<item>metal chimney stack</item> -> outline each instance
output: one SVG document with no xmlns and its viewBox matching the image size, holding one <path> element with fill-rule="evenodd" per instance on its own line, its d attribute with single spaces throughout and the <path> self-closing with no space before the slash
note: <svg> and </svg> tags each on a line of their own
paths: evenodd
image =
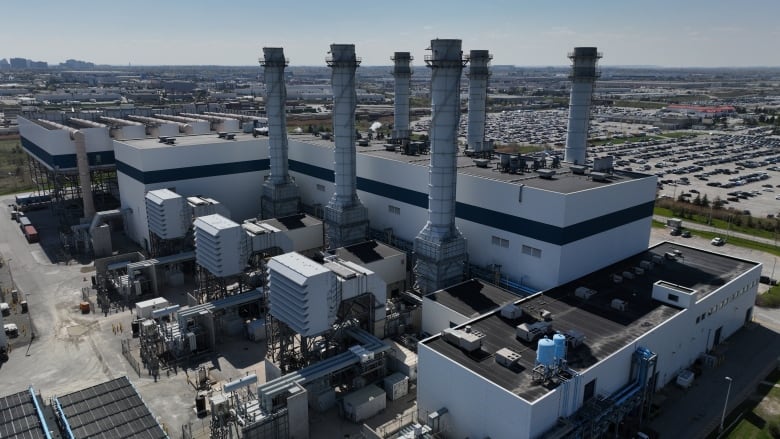
<svg viewBox="0 0 780 439">
<path fill-rule="evenodd" d="M 394 68 L 392 73 L 395 79 L 394 96 L 394 123 L 392 133 L 392 139 L 401 142 L 409 141 L 410 135 L 410 125 L 409 121 L 410 115 L 410 80 L 412 72 L 410 64 L 413 58 L 409 52 L 395 52 L 393 57 L 390 59 L 394 61 Z"/>
<path fill-rule="evenodd" d="M 457 140 L 460 111 L 460 82 L 462 70 L 465 64 L 461 49 L 461 40 L 443 40 L 437 39 L 431 41 L 432 55 L 425 57 L 426 64 L 432 69 L 431 89 L 432 119 L 430 131 L 431 149 L 429 171 L 429 195 L 428 222 L 415 239 L 414 248 L 417 260 L 415 270 L 417 282 L 416 287 L 423 293 L 429 293 L 461 281 L 463 277 L 466 257 L 466 241 L 455 226 L 456 186 L 457 170 Z"/>
<path fill-rule="evenodd" d="M 567 137 L 564 161 L 580 165 L 585 164 L 591 104 L 594 84 L 599 75 L 596 65 L 601 56 L 596 47 L 575 47 L 573 52 L 568 56 L 573 62 L 570 76 L 572 80 Z"/>
<path fill-rule="evenodd" d="M 263 185 L 261 209 L 261 217 L 267 219 L 287 216 L 298 213 L 300 197 L 297 185 L 292 181 L 288 171 L 288 142 L 286 128 L 286 115 L 285 108 L 287 95 L 284 77 L 284 71 L 288 63 L 281 48 L 267 48 L 263 48 L 264 58 L 259 61 L 264 68 L 264 75 L 266 86 L 266 93 L 265 102 L 268 121 L 268 130 L 270 150 L 270 175 Z"/>
<path fill-rule="evenodd" d="M 356 99 L 355 72 L 361 60 L 355 56 L 354 44 L 332 44 L 330 52 L 331 56 L 327 58 L 327 65 L 332 68 L 333 110 L 333 127 L 335 146 L 335 192 L 325 209 L 325 221 L 327 229 L 328 248 L 332 249 L 365 241 L 368 237 L 368 216 L 366 208 L 361 204 L 356 192 L 356 172 L 355 121 Z"/>
<path fill-rule="evenodd" d="M 488 66 L 492 57 L 487 50 L 471 50 L 469 57 L 469 69 L 468 73 L 469 81 L 468 115 L 467 149 L 477 153 L 481 153 L 490 149 L 485 143 L 485 128 L 487 96 L 488 81 L 490 74 Z"/>
</svg>

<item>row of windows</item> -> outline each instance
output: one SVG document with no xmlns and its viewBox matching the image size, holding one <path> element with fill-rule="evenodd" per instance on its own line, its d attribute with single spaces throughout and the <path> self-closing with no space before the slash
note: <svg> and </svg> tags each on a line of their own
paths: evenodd
<svg viewBox="0 0 780 439">
<path fill-rule="evenodd" d="M 496 236 L 492 236 L 491 240 L 492 244 L 500 247 L 507 248 L 509 247 L 509 241 L 506 239 L 501 238 Z"/>
<path fill-rule="evenodd" d="M 388 209 L 389 213 L 397 215 L 400 215 L 400 207 L 395 206 L 391 205 L 388 205 Z"/>
<path fill-rule="evenodd" d="M 542 253 L 541 249 L 540 249 L 526 245 L 522 245 L 522 253 L 525 254 L 530 255 L 537 258 L 540 258 Z"/>
<path fill-rule="evenodd" d="M 757 279 L 736 291 L 729 297 L 726 298 L 719 303 L 714 305 L 706 312 L 702 314 L 695 319 L 697 324 L 705 320 L 709 316 L 725 307 L 730 301 L 735 299 L 745 293 L 751 288 L 757 286 Z"/>
</svg>

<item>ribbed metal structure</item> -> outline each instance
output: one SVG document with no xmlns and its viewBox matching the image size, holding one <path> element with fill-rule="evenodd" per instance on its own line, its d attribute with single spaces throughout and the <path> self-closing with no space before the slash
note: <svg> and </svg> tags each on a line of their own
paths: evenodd
<svg viewBox="0 0 780 439">
<path fill-rule="evenodd" d="M 412 74 L 411 63 L 413 58 L 409 52 L 395 52 L 391 60 L 394 61 L 393 75 L 395 79 L 394 90 L 394 123 L 392 133 L 392 138 L 401 141 L 409 140 L 410 134 L 409 122 L 410 114 L 410 79 Z"/>
<path fill-rule="evenodd" d="M 594 84 L 599 75 L 596 65 L 601 56 L 596 47 L 576 47 L 569 57 L 572 61 L 572 69 L 570 75 L 572 82 L 570 98 L 568 128 L 564 161 L 576 164 L 585 164 L 591 104 Z"/>
<path fill-rule="evenodd" d="M 492 57 L 487 50 L 471 50 L 469 57 L 469 69 L 468 73 L 469 81 L 468 115 L 467 149 L 476 152 L 483 152 L 489 149 L 485 141 L 485 126 L 488 82 L 490 74 L 489 69 L 489 64 Z"/>
<path fill-rule="evenodd" d="M 432 121 L 430 131 L 431 149 L 429 171 L 429 195 L 428 222 L 415 239 L 414 248 L 417 258 L 415 269 L 417 280 L 417 288 L 424 293 L 433 292 L 462 280 L 466 255 L 466 241 L 455 226 L 456 185 L 457 171 L 456 163 L 458 126 L 460 113 L 460 80 L 464 62 L 461 49 L 461 40 L 446 40 L 436 39 L 431 42 L 432 55 L 426 57 L 426 63 L 432 70 L 431 89 L 432 111 Z"/>
<path fill-rule="evenodd" d="M 264 58 L 259 61 L 264 68 L 264 75 L 266 86 L 266 94 L 265 101 L 268 120 L 269 140 L 270 174 L 263 187 L 261 210 L 261 217 L 265 219 L 287 216 L 298 213 L 300 197 L 297 185 L 292 181 L 288 171 L 288 142 L 286 128 L 286 114 L 285 110 L 287 94 L 284 78 L 284 71 L 288 63 L 281 48 L 273 48 L 268 47 L 263 48 Z"/>
<path fill-rule="evenodd" d="M 356 96 L 355 75 L 356 69 L 360 63 L 360 59 L 356 57 L 354 44 L 332 44 L 327 64 L 332 70 L 333 108 L 333 127 L 335 146 L 334 174 L 335 180 L 335 192 L 325 209 L 325 220 L 327 228 L 328 248 L 336 248 L 364 241 L 368 238 L 368 216 L 366 208 L 361 204 L 356 192 L 356 168 L 355 123 Z"/>
</svg>

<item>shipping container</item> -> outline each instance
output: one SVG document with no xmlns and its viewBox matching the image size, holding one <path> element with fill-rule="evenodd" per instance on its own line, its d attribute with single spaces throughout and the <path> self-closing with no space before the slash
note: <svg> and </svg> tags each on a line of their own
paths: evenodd
<svg viewBox="0 0 780 439">
<path fill-rule="evenodd" d="M 370 385 L 361 389 L 346 395 L 343 400 L 344 413 L 348 419 L 354 422 L 361 422 L 372 417 L 386 408 L 386 395 L 385 391 L 374 385 Z"/>
<path fill-rule="evenodd" d="M 36 229 L 31 225 L 27 225 L 26 227 L 25 225 L 23 231 L 28 243 L 33 243 L 38 242 L 38 233 Z"/>
<path fill-rule="evenodd" d="M 384 386 L 388 399 L 395 400 L 402 398 L 408 394 L 409 382 L 409 378 L 401 373 L 394 373 L 384 379 Z"/>
</svg>

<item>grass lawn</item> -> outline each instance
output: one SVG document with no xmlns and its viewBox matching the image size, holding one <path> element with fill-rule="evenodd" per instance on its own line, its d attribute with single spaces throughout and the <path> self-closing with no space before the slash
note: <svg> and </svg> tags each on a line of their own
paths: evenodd
<svg viewBox="0 0 780 439">
<path fill-rule="evenodd" d="M 768 384 L 759 384 L 758 391 L 764 396 L 760 402 L 741 407 L 741 409 L 746 410 L 742 418 L 734 428 L 728 432 L 727 438 L 732 439 L 771 439 L 780 437 L 780 387 L 776 387 L 780 382 L 780 371 L 776 370 L 766 378 L 766 381 L 775 385 L 770 387 Z"/>
<path fill-rule="evenodd" d="M 30 179 L 26 155 L 20 147 L 20 140 L 16 136 L 10 137 L 0 138 L 0 194 L 6 194 L 27 191 L 33 189 L 32 183 Z"/>
</svg>

